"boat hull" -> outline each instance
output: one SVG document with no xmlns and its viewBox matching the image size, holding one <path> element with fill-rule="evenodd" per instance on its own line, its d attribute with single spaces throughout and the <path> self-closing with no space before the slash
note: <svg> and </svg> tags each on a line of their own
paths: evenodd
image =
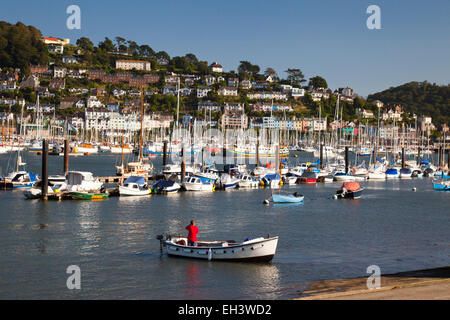
<svg viewBox="0 0 450 320">
<path fill-rule="evenodd" d="M 433 186 L 434 190 L 445 191 L 450 191 L 450 186 L 442 184 L 437 183 L 433 183 Z"/>
<path fill-rule="evenodd" d="M 184 182 L 183 185 L 183 186 L 186 190 L 187 191 L 214 191 L 214 184 L 195 183 Z"/>
<path fill-rule="evenodd" d="M 304 201 L 304 196 L 297 196 L 299 197 L 292 195 L 283 195 L 273 194 L 272 197 L 272 201 L 275 203 L 299 203 Z"/>
<path fill-rule="evenodd" d="M 129 188 L 124 187 L 120 186 L 119 188 L 119 192 L 120 196 L 144 196 L 149 195 L 151 194 L 151 190 L 132 190 Z"/>
<path fill-rule="evenodd" d="M 339 199 L 360 199 L 362 195 L 364 188 L 361 188 L 361 189 L 354 191 L 348 191 L 344 193 L 340 193 L 339 190 L 336 194 L 336 198 Z"/>
<path fill-rule="evenodd" d="M 103 200 L 108 198 L 109 196 L 108 194 L 104 193 L 91 193 L 75 192 L 71 192 L 70 195 L 73 199 L 82 200 Z"/>
<path fill-rule="evenodd" d="M 301 177 L 300 179 L 300 183 L 307 184 L 314 184 L 318 181 L 317 180 L 316 178 L 309 178 Z"/>
<path fill-rule="evenodd" d="M 272 260 L 276 252 L 278 237 L 264 239 L 253 241 L 249 241 L 249 243 L 233 244 L 226 246 L 213 246 L 209 247 L 201 246 L 196 247 L 176 244 L 171 241 L 167 240 L 163 242 L 169 256 L 178 257 L 216 261 L 245 262 L 268 262 Z"/>
</svg>

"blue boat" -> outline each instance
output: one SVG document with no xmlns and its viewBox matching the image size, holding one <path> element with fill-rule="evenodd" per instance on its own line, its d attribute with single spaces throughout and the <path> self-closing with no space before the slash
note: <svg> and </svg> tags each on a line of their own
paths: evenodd
<svg viewBox="0 0 450 320">
<path fill-rule="evenodd" d="M 450 180 L 448 181 L 433 182 L 433 186 L 434 190 L 443 191 L 450 191 Z"/>
<path fill-rule="evenodd" d="M 272 202 L 277 203 L 296 203 L 303 202 L 304 200 L 304 196 L 296 192 L 292 194 L 273 194 L 272 197 Z"/>
<path fill-rule="evenodd" d="M 26 189 L 34 187 L 37 183 L 39 179 L 37 175 L 32 174 L 31 172 L 25 171 L 19 171 L 11 173 L 8 177 L 1 179 L 0 184 L 0 188 L 5 189 Z"/>
<path fill-rule="evenodd" d="M 398 178 L 400 174 L 398 170 L 395 168 L 390 168 L 386 170 L 385 175 L 386 173 L 386 178 Z"/>
</svg>

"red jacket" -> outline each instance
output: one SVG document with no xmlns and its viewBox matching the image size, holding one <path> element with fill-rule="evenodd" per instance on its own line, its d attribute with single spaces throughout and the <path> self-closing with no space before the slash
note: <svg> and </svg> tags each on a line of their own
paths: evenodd
<svg viewBox="0 0 450 320">
<path fill-rule="evenodd" d="M 188 238 L 189 241 L 196 242 L 197 240 L 197 235 L 199 232 L 197 226 L 193 225 L 188 225 L 185 229 L 189 231 Z"/>
</svg>

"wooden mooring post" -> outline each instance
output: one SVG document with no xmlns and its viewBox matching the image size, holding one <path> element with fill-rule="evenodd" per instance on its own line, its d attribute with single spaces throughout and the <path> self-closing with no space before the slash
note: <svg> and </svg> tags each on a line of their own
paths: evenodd
<svg viewBox="0 0 450 320">
<path fill-rule="evenodd" d="M 45 139 L 43 139 L 42 144 L 42 168 L 41 187 L 41 191 L 42 199 L 44 200 L 48 200 L 48 141 Z"/>
</svg>

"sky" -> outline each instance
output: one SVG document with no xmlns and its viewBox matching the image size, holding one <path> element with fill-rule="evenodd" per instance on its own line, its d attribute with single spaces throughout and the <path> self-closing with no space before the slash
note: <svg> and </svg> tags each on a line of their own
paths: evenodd
<svg viewBox="0 0 450 320">
<path fill-rule="evenodd" d="M 225 71 L 236 70 L 241 60 L 247 60 L 264 70 L 268 67 L 274 68 L 281 78 L 285 78 L 287 68 L 300 68 L 307 79 L 319 75 L 326 79 L 330 88 L 352 87 L 358 95 L 364 96 L 412 81 L 426 81 L 439 84 L 450 84 L 450 0 L 421 1 L 417 0 L 388 0 L 384 1 L 344 0 L 281 0 L 277 1 L 235 0 L 166 0 L 162 1 L 144 0 L 115 1 L 93 0 L 23 0 L 18 1 L 4 1 L 0 13 L 0 20 L 12 23 L 20 22 L 37 27 L 46 36 L 69 38 L 73 44 L 79 37 L 89 37 L 96 45 L 106 37 L 113 40 L 117 36 L 143 44 L 148 44 L 156 51 L 165 50 L 171 57 L 194 53 L 200 60 L 217 61 L 223 65 Z M 78 5 L 81 10 L 81 30 L 69 30 L 65 24 L 69 16 L 65 11 L 69 5 Z M 366 11 L 369 5 L 378 5 L 381 12 L 381 29 L 370 30 L 365 23 L 370 15 Z"/>
</svg>

